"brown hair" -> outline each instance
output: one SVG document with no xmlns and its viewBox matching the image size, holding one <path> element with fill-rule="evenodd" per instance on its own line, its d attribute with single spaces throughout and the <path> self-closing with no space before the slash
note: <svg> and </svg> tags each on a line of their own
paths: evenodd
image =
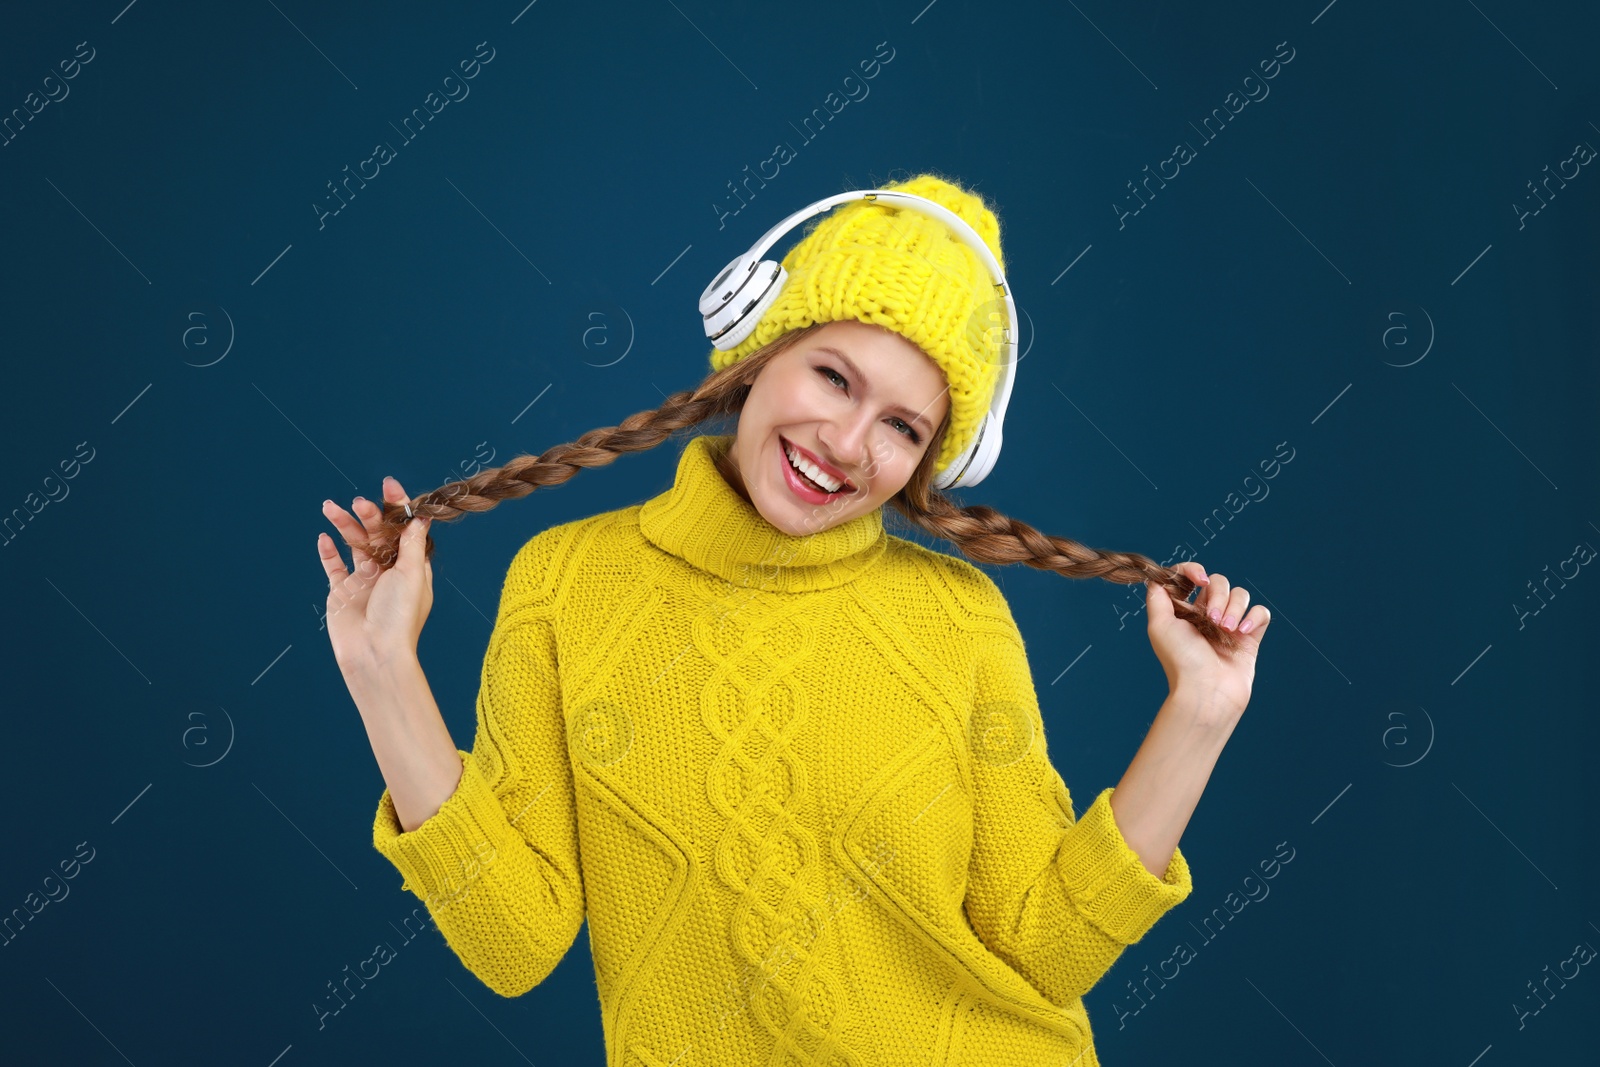
<svg viewBox="0 0 1600 1067">
<path fill-rule="evenodd" d="M 581 469 L 607 466 L 623 454 L 655 448 L 678 431 L 740 413 L 752 385 L 767 362 L 815 329 L 815 325 L 787 332 L 724 370 L 712 373 L 693 390 L 671 394 L 658 408 L 630 415 L 618 425 L 590 430 L 571 443 L 556 444 L 538 456 L 523 453 L 503 464 L 410 498 L 412 513 L 448 523 L 468 513 L 490 510 L 502 501 L 567 481 Z M 1022 563 L 1073 578 L 1101 578 L 1124 585 L 1155 581 L 1172 595 L 1175 615 L 1190 622 L 1215 648 L 1233 650 L 1240 641 L 1187 599 L 1197 586 L 1191 579 L 1141 554 L 1098 550 L 1064 537 L 1049 535 L 984 505 L 959 505 L 932 486 L 934 466 L 950 421 L 948 409 L 908 482 L 888 503 L 915 527 L 954 543 L 963 555 L 978 562 L 996 564 Z M 398 538 L 407 520 L 404 506 L 382 501 L 383 519 L 376 536 L 358 545 L 385 569 L 396 559 Z M 725 478 L 733 472 L 725 452 L 716 461 Z M 434 548 L 431 532 L 425 544 L 428 559 Z"/>
</svg>

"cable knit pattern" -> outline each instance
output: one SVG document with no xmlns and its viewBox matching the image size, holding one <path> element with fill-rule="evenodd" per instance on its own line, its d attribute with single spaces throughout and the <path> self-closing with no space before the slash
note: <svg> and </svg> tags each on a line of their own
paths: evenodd
<svg viewBox="0 0 1600 1067">
<path fill-rule="evenodd" d="M 524 994 L 552 972 L 587 921 L 609 1067 L 969 1065 L 1098 1065 L 1082 995 L 1193 886 L 1181 850 L 1157 879 L 1117 830 L 1105 788 L 1079 817 L 1051 762 L 1023 640 L 999 587 L 972 563 L 887 534 L 880 510 L 798 539 L 772 527 L 720 477 L 713 459 L 732 437 L 703 435 L 687 442 L 671 489 L 641 504 L 555 526 L 528 541 L 510 565 L 481 674 L 474 743 L 456 791 L 421 827 L 402 833 L 387 789 L 379 799 L 372 841 L 424 903 L 462 964 L 503 997 Z"/>
</svg>

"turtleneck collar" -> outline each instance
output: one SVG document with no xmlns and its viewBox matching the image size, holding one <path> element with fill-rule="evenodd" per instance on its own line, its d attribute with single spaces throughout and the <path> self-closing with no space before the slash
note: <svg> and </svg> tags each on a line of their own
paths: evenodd
<svg viewBox="0 0 1600 1067">
<path fill-rule="evenodd" d="M 880 508 L 813 534 L 793 537 L 772 525 L 727 482 L 715 465 L 715 456 L 731 447 L 733 435 L 701 435 L 689 440 L 680 458 L 673 488 L 643 504 L 638 518 L 642 535 L 656 546 L 732 583 L 765 591 L 802 592 L 836 587 L 852 579 L 883 556 L 889 543 Z"/>
</svg>

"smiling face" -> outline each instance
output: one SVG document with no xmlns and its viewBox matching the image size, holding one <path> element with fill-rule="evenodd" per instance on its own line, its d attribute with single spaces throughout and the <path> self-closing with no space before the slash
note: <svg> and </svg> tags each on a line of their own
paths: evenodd
<svg viewBox="0 0 1600 1067">
<path fill-rule="evenodd" d="M 820 326 L 774 357 L 759 373 L 742 408 L 728 460 L 738 475 L 732 486 L 773 526 L 795 537 L 812 534 L 869 513 L 899 492 L 911 478 L 949 408 L 948 384 L 940 367 L 913 343 L 890 329 L 845 319 Z M 823 477 L 820 488 L 794 469 L 789 456 L 797 453 L 810 478 Z"/>
</svg>

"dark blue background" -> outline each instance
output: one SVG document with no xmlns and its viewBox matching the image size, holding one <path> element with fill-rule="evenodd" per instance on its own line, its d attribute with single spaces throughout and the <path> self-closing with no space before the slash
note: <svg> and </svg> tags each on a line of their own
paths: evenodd
<svg viewBox="0 0 1600 1067">
<path fill-rule="evenodd" d="M 711 369 L 695 302 L 705 282 L 774 221 L 817 198 L 934 169 L 979 189 L 1000 208 L 1010 280 L 1032 328 L 996 473 L 961 496 L 1094 546 L 1170 559 L 1180 544 L 1274 609 L 1252 700 L 1183 839 L 1196 888 L 1086 997 L 1105 1063 L 1554 1063 L 1590 1047 L 1600 980 L 1588 967 L 1535 1016 L 1528 986 L 1600 934 L 1595 851 L 1595 578 L 1586 566 L 1541 607 L 1528 588 L 1599 537 L 1595 270 L 1600 178 L 1586 165 L 1538 214 L 1528 185 L 1600 137 L 1592 12 L 1580 3 L 1248 4 L 1178 13 L 1156 4 L 813 3 L 799 7 L 667 0 L 628 4 L 178 5 L 113 1 L 12 12 L 0 41 L 0 114 L 19 107 L 86 40 L 95 57 L 0 150 L 6 225 L 3 514 L 12 514 L 86 441 L 70 493 L 10 531 L 3 547 L 6 841 L 0 913 L 10 914 L 84 841 L 94 857 L 0 952 L 7 1063 L 602 1063 L 598 1005 L 585 934 L 546 984 L 508 1002 L 463 970 L 435 930 L 417 938 L 320 1031 L 312 1005 L 420 905 L 369 841 L 382 780 L 317 618 L 327 587 L 314 550 L 324 497 L 378 496 L 385 473 L 421 493 L 492 447 L 496 465 L 653 407 Z M 1164 678 L 1124 586 L 993 566 L 1026 637 L 1055 761 L 1080 808 L 1123 773 L 1164 695 Z M 420 653 L 454 738 L 470 747 L 478 672 L 504 571 L 518 546 L 548 525 L 645 500 L 671 485 L 675 444 L 436 531 L 437 598 Z M 482 42 L 495 51 L 469 88 L 320 230 L 314 205 Z M 808 144 L 792 129 L 883 42 L 894 59 Z M 1210 144 L 1194 129 L 1283 42 L 1294 57 Z M 1210 942 L 1196 927 L 1284 842 L 1294 859 Z M 719 229 L 729 189 L 782 141 L 798 156 Z M 1128 186 L 1184 139 L 1197 156 L 1135 216 Z M 1198 953 L 1142 1011 L 1128 987 L 1183 940 Z M 1270 482 L 1246 477 L 1293 450 Z"/>
</svg>

